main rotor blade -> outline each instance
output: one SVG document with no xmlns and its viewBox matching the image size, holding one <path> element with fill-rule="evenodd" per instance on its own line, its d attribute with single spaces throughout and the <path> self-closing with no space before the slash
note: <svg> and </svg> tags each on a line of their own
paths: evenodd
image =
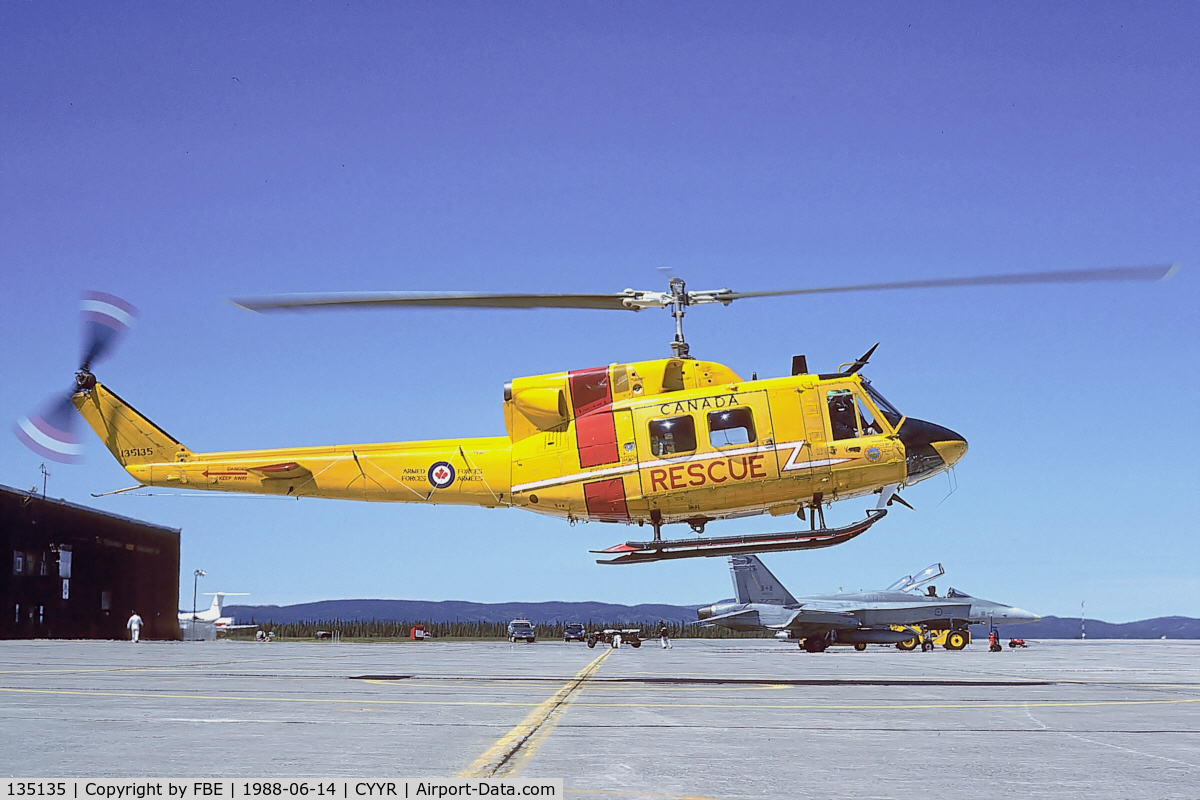
<svg viewBox="0 0 1200 800">
<path fill-rule="evenodd" d="M 969 277 L 947 278 L 787 290 L 752 292 L 732 292 L 717 299 L 722 302 L 748 298 L 845 292 L 996 285 L 1009 285 L 1130 281 L 1155 281 L 1168 279 L 1180 268 L 1180 264 L 1164 265 L 1117 267 L 1070 271 L 1052 271 Z"/>
<path fill-rule="evenodd" d="M 337 308 L 402 307 L 559 308 L 637 311 L 649 307 L 666 307 L 675 302 L 673 294 L 628 289 L 623 292 L 611 294 L 523 294 L 454 292 L 450 293 L 420 292 L 301 294 L 231 300 L 234 305 L 256 312 Z M 964 286 L 1099 282 L 1110 281 L 1153 281 L 1167 278 L 1179 269 L 1179 265 L 1122 267 L 1075 271 L 1060 271 L 878 283 L 831 287 L 753 292 L 733 292 L 727 289 L 687 292 L 687 304 L 694 305 L 718 303 L 727 304 L 737 299 L 823 293 Z"/>
<path fill-rule="evenodd" d="M 642 293 L 598 294 L 507 294 L 398 292 L 394 293 L 332 294 L 328 295 L 287 295 L 272 297 L 231 300 L 234 305 L 256 312 L 351 307 L 385 307 L 408 306 L 501 308 L 561 308 L 619 310 L 640 310 L 625 303 Z"/>
</svg>

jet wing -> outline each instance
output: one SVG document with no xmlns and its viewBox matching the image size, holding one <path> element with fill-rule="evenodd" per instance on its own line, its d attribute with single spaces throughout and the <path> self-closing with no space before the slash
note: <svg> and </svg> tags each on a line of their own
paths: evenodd
<svg viewBox="0 0 1200 800">
<path fill-rule="evenodd" d="M 858 614 L 864 625 L 869 626 L 925 624 L 956 620 L 962 622 L 968 621 L 970 615 L 971 605 L 947 600 L 939 602 L 922 602 L 917 600 L 913 602 L 882 602 L 865 604 Z"/>
<path fill-rule="evenodd" d="M 794 611 L 789 619 L 781 625 L 771 627 L 785 630 L 807 626 L 822 626 L 836 628 L 857 628 L 862 625 L 855 612 L 845 608 L 823 608 L 814 604 L 807 604 Z"/>
<path fill-rule="evenodd" d="M 808 625 L 825 625 L 838 628 L 925 624 L 951 620 L 964 621 L 969 619 L 971 604 L 956 600 L 936 600 L 914 597 L 910 600 L 898 601 L 872 598 L 859 600 L 819 600 L 804 602 L 784 626 L 790 628 Z"/>
</svg>

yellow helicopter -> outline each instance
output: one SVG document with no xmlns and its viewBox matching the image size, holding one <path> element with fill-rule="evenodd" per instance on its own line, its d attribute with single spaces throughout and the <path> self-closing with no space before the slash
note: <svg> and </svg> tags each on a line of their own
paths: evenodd
<svg viewBox="0 0 1200 800">
<path fill-rule="evenodd" d="M 134 309 L 113 296 L 89 292 L 83 306 L 91 338 L 72 392 L 46 414 L 24 419 L 15 430 L 25 443 L 47 457 L 70 460 L 78 454 L 78 442 L 63 414 L 74 406 L 140 487 L 147 486 L 305 497 L 521 508 L 569 520 L 651 525 L 653 537 L 601 550 L 611 564 L 828 547 L 859 535 L 886 514 L 899 489 L 950 469 L 968 451 L 965 438 L 946 427 L 903 415 L 860 372 L 876 348 L 832 373 L 810 374 L 804 356 L 794 357 L 790 376 L 746 380 L 724 365 L 692 358 L 681 326 L 687 307 L 782 295 L 932 287 L 1064 282 L 1162 280 L 1178 267 L 1155 266 L 1022 274 L 764 292 L 688 291 L 683 280 L 672 277 L 666 293 L 630 290 L 608 295 L 454 294 L 411 293 L 288 297 L 235 301 L 253 311 L 347 307 L 410 306 L 594 308 L 637 311 L 653 307 L 670 308 L 676 324 L 671 357 L 514 379 L 504 387 L 505 435 L 496 437 L 200 453 L 184 446 L 95 379 L 91 367 L 130 322 Z M 684 523 L 700 535 L 711 521 L 761 514 L 807 516 L 808 530 L 732 536 L 662 537 L 662 525 Z M 878 503 L 858 523 L 827 529 L 823 509 L 831 502 L 879 494 Z"/>
</svg>

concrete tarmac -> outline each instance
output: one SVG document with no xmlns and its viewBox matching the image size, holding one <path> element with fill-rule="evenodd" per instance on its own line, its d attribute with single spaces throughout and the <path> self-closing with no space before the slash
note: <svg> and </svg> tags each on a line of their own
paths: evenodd
<svg viewBox="0 0 1200 800">
<path fill-rule="evenodd" d="M 668 651 L 649 641 L 639 649 L 542 642 L 533 644 L 428 642 L 386 644 L 209 642 L 205 643 L 0 641 L 0 773 L 17 778 L 449 778 L 460 777 L 562 778 L 570 798 L 912 798 L 1200 798 L 1200 641 L 1032 642 L 1029 649 L 992 654 L 979 642 L 962 652 L 905 653 L 886 647 L 807 654 L 793 644 L 760 640 L 680 640 Z"/>
</svg>

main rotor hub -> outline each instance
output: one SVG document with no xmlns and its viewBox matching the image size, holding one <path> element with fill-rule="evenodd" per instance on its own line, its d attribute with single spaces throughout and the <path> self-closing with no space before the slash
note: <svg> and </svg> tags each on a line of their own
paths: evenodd
<svg viewBox="0 0 1200 800">
<path fill-rule="evenodd" d="M 676 330 L 674 339 L 671 343 L 672 352 L 676 358 L 690 359 L 690 348 L 684 337 L 682 323 L 686 307 L 689 303 L 689 297 L 686 291 L 686 285 L 683 279 L 676 277 L 672 277 L 669 282 L 669 290 L 670 298 L 665 302 L 671 306 L 671 313 L 675 320 Z"/>
</svg>

